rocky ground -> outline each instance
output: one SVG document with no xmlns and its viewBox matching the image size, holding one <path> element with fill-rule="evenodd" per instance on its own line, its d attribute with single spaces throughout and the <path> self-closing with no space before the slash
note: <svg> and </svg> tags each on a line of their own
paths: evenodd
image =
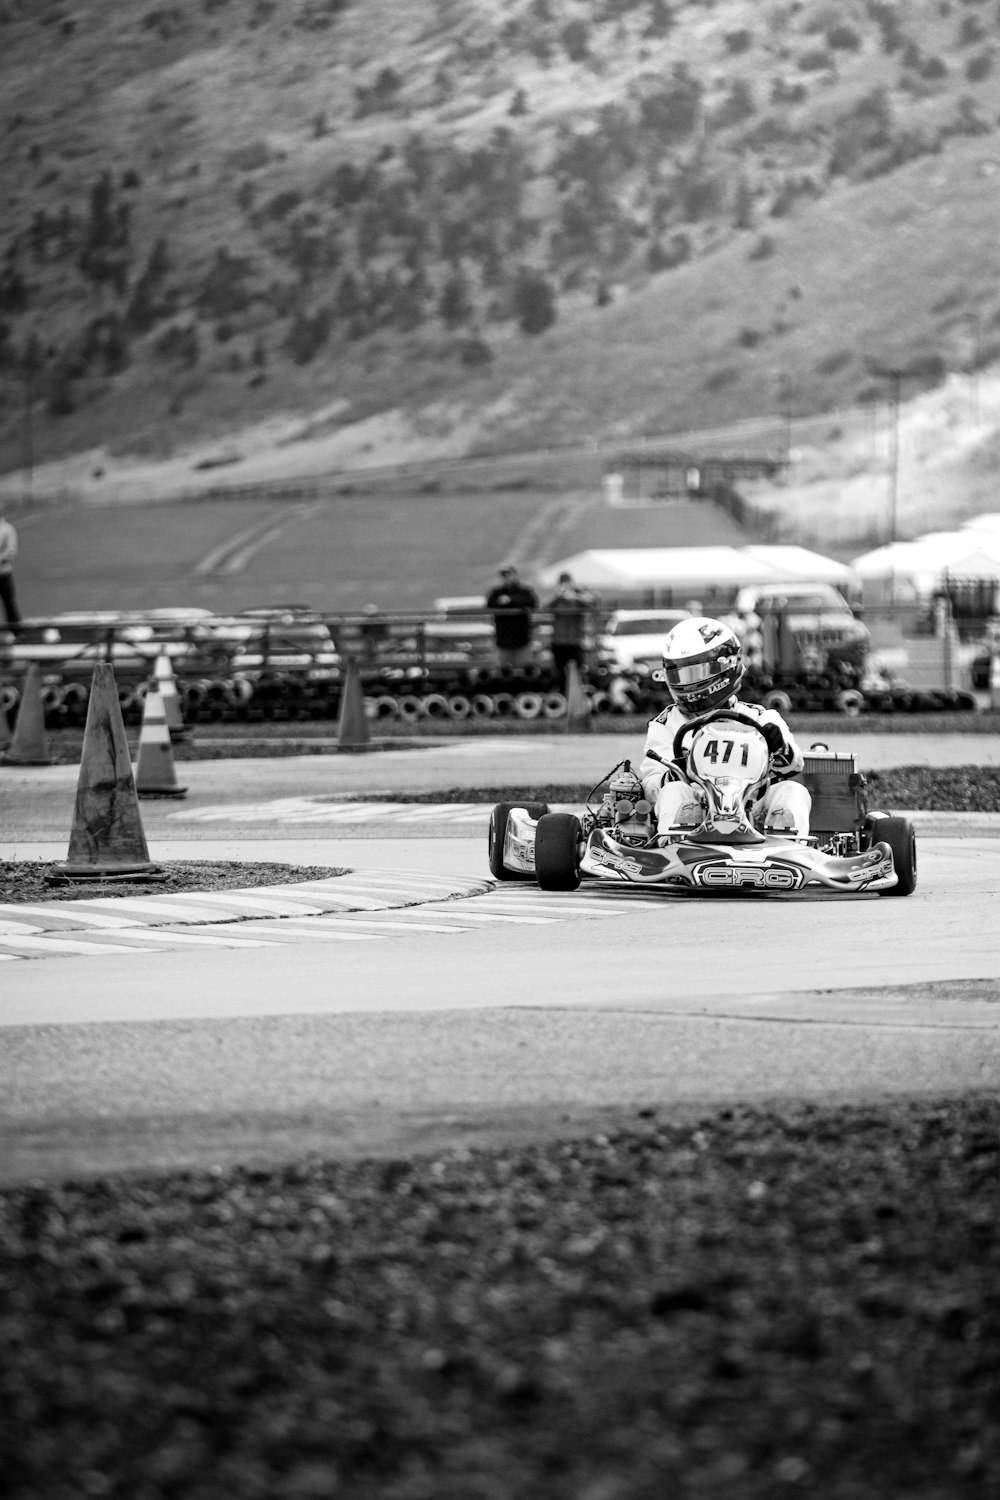
<svg viewBox="0 0 1000 1500">
<path fill-rule="evenodd" d="M 1000 1226 L 995 1207 L 1000 1158 L 1000 1102 L 985 1098 L 879 1105 L 729 1108 L 682 1120 L 645 1110 L 601 1134 L 534 1147 L 344 1164 L 312 1158 L 288 1166 L 19 1187 L 0 1195 L 0 1397 L 5 1417 L 0 1452 L 9 1500 L 90 1496 L 190 1500 L 355 1497 L 361 1500 L 759 1500 L 800 1495 L 841 1500 L 977 1500 L 1000 1493 Z"/>
<path fill-rule="evenodd" d="M 135 880 L 118 877 L 103 880 L 89 879 L 83 882 L 66 881 L 59 873 L 59 863 L 34 860 L 0 861 L 0 904 L 54 900 L 106 898 L 113 896 L 140 895 L 247 888 L 324 879 L 346 873 L 342 868 L 293 865 L 275 862 L 207 860 L 203 861 L 172 861 L 152 866 L 150 879 Z"/>
</svg>

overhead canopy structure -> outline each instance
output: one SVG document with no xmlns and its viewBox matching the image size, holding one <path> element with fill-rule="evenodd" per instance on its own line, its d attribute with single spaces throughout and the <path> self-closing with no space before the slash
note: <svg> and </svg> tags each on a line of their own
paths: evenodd
<svg viewBox="0 0 1000 1500">
<path fill-rule="evenodd" d="M 561 572 L 569 572 L 577 583 L 609 601 L 634 601 L 642 605 L 673 604 L 697 596 L 705 605 L 730 601 L 737 590 L 748 585 L 791 581 L 828 582 L 849 589 L 856 583 L 850 567 L 798 546 L 718 546 L 587 550 L 542 569 L 537 580 L 543 590 L 554 586 Z"/>
<path fill-rule="evenodd" d="M 860 579 L 867 596 L 891 591 L 898 602 L 926 600 L 955 581 L 1000 580 L 1000 515 L 982 515 L 957 530 L 924 534 L 909 542 L 898 542 L 878 548 L 853 560 L 851 566 Z"/>
</svg>

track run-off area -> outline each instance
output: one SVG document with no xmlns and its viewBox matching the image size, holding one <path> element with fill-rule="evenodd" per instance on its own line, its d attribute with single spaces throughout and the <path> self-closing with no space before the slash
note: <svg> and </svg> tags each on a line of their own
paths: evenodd
<svg viewBox="0 0 1000 1500">
<path fill-rule="evenodd" d="M 994 1090 L 1000 1083 L 1000 819 L 970 814 L 916 814 L 920 880 L 912 898 L 690 899 L 592 882 L 563 895 L 490 879 L 486 858 L 487 806 L 475 803 L 477 786 L 596 780 L 634 747 L 615 735 L 445 742 L 368 754 L 186 763 L 187 798 L 142 801 L 143 819 L 153 859 L 264 859 L 346 870 L 343 876 L 280 889 L 47 904 L 3 911 L 0 931 L 0 1127 L 7 1180 L 76 1171 L 285 1158 L 307 1149 L 377 1153 L 566 1131 L 610 1111 L 740 1099 L 839 1098 Z M 1 857 L 62 859 L 70 831 L 76 767 L 3 768 Z M 823 737 L 835 749 L 854 749 L 864 770 L 901 764 L 1000 764 L 1000 742 L 990 736 L 894 736 L 872 742 L 849 734 Z M 469 791 L 468 802 L 407 805 L 408 792 Z"/>
</svg>

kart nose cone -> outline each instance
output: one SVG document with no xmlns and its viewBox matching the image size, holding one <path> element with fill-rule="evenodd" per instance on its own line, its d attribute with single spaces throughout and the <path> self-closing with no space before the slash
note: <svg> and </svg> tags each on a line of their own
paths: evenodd
<svg viewBox="0 0 1000 1500">
<path fill-rule="evenodd" d="M 686 842 L 697 844 L 717 844 L 724 841 L 726 845 L 758 845 L 765 842 L 765 836 L 751 826 L 723 827 L 710 823 L 684 837 Z"/>
</svg>

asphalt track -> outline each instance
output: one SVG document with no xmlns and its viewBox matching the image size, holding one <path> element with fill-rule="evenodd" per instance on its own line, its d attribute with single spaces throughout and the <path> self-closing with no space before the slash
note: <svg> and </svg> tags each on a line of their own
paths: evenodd
<svg viewBox="0 0 1000 1500">
<path fill-rule="evenodd" d="M 235 893 L 172 912 L 118 901 L 69 917 L 0 912 L 0 1168 L 5 1178 L 287 1157 L 308 1151 L 380 1153 L 562 1133 L 644 1105 L 678 1109 L 724 1099 L 841 1098 L 995 1090 L 1000 1082 L 999 818 L 973 815 L 919 815 L 920 883 L 911 899 L 688 900 L 595 886 L 558 897 L 514 884 L 493 889 L 485 862 L 485 815 L 470 793 L 478 785 L 594 778 L 634 747 L 617 737 L 555 736 L 541 740 L 471 741 L 367 755 L 185 764 L 186 799 L 142 802 L 151 856 L 262 858 L 348 868 L 342 882 L 256 894 L 242 909 Z M 63 857 L 71 823 L 76 768 L 2 768 L 0 857 Z M 1000 763 L 1000 739 L 985 736 L 871 740 L 826 736 L 832 748 L 856 748 L 861 766 Z M 467 810 L 406 808 L 406 791 L 469 787 Z M 350 805 L 352 791 L 382 791 L 383 807 Z"/>
</svg>

